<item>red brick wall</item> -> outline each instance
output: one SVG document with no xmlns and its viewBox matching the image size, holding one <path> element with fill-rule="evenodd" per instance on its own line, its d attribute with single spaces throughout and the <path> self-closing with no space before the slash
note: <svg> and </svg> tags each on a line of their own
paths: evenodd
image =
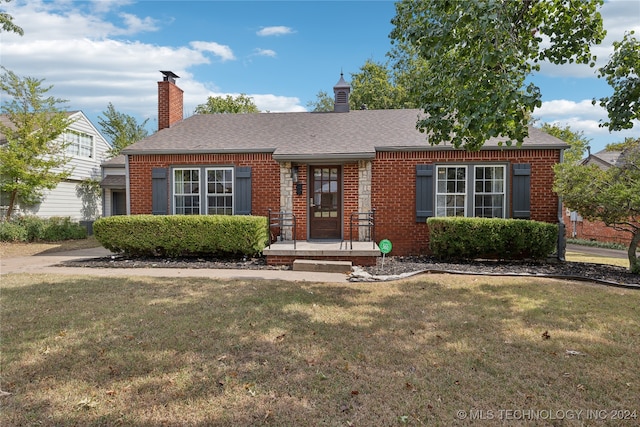
<svg viewBox="0 0 640 427">
<path fill-rule="evenodd" d="M 524 163 L 531 165 L 531 219 L 546 222 L 557 223 L 558 209 L 558 196 L 552 191 L 553 177 L 552 166 L 559 161 L 560 154 L 559 150 L 508 149 L 503 151 L 483 151 L 472 153 L 461 151 L 413 152 L 378 152 L 372 166 L 372 208 L 376 208 L 376 240 L 389 239 L 393 245 L 392 255 L 399 256 L 428 253 L 428 229 L 426 223 L 417 223 L 415 218 L 416 164 L 446 163 L 459 164 L 466 162 L 495 162 Z M 509 178 L 512 174 L 511 168 L 507 167 Z M 507 206 L 507 213 L 511 215 L 511 206 Z M 509 191 L 511 188 L 511 179 L 509 179 Z"/>
<path fill-rule="evenodd" d="M 574 237 L 574 224 L 571 220 L 570 216 L 570 212 L 568 209 L 564 209 L 563 217 L 566 228 L 566 236 L 569 238 L 574 238 L 586 240 L 593 240 L 603 242 L 609 242 L 622 244 L 628 246 L 631 241 L 631 233 L 627 232 L 619 231 L 607 226 L 602 221 L 591 221 L 584 219 L 575 222 L 575 230 L 576 234 Z"/>
<path fill-rule="evenodd" d="M 511 149 L 502 151 L 483 151 L 472 153 L 461 151 L 415 152 L 378 152 L 372 166 L 372 208 L 376 208 L 376 240 L 389 239 L 393 244 L 392 255 L 404 255 L 428 253 L 428 229 L 426 223 L 416 223 L 415 217 L 416 165 L 435 163 L 493 162 L 524 163 L 531 165 L 531 219 L 556 223 L 558 212 L 558 197 L 552 192 L 553 174 L 552 166 L 559 161 L 559 150 L 548 150 Z M 276 210 L 280 209 L 280 168 L 278 163 L 272 159 L 271 154 L 245 154 L 137 155 L 129 156 L 131 214 L 150 214 L 152 210 L 151 179 L 152 168 L 191 165 L 252 166 L 252 214 L 266 216 L 269 208 Z M 345 239 L 349 239 L 349 215 L 358 210 L 358 163 L 343 164 L 343 226 Z M 304 183 L 302 195 L 293 194 L 293 210 L 298 219 L 296 239 L 307 239 L 307 203 L 309 195 L 307 165 L 299 164 L 299 182 Z M 510 216 L 511 205 L 506 208 Z M 509 166 L 508 171 L 510 178 L 512 172 Z"/>
<path fill-rule="evenodd" d="M 160 81 L 158 84 L 158 130 L 168 128 L 176 122 L 183 120 L 183 90 L 170 81 Z"/>
<path fill-rule="evenodd" d="M 261 153 L 254 154 L 201 154 L 179 155 L 129 155 L 130 197 L 131 215 L 152 213 L 152 177 L 151 172 L 153 168 L 166 168 L 170 166 L 201 165 L 240 166 L 250 166 L 252 170 L 252 215 L 267 216 L 268 209 L 280 210 L 280 169 L 279 164 L 272 159 L 271 154 Z M 168 191 L 169 196 L 172 191 Z"/>
</svg>

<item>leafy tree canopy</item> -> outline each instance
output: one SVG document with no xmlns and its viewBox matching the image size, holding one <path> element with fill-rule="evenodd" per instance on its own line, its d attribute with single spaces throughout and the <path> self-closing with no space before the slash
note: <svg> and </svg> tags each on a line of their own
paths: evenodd
<svg viewBox="0 0 640 427">
<path fill-rule="evenodd" d="M 208 97 L 207 102 L 199 105 L 195 109 L 195 114 L 205 114 L 228 113 L 234 114 L 245 113 L 257 113 L 259 111 L 252 98 L 244 94 L 241 94 L 235 97 L 228 95 L 225 97 Z"/>
<path fill-rule="evenodd" d="M 565 151 L 564 156 L 564 161 L 568 163 L 577 163 L 582 159 L 589 144 L 590 140 L 585 137 L 583 131 L 574 131 L 568 126 L 562 127 L 555 125 L 545 123 L 541 126 L 541 130 L 564 141 L 570 145 L 570 148 Z"/>
<path fill-rule="evenodd" d="M 617 230 L 629 232 L 632 237 L 628 250 L 629 268 L 632 272 L 640 274 L 640 259 L 635 255 L 640 241 L 640 139 L 629 141 L 616 165 L 604 170 L 595 165 L 581 165 L 573 163 L 566 163 L 558 164 L 553 168 L 556 174 L 554 189 L 563 199 L 563 203 L 571 209 L 578 211 L 584 218 L 601 221 Z"/>
<path fill-rule="evenodd" d="M 429 115 L 418 123 L 418 129 L 427 133 L 432 144 L 449 143 L 470 150 L 479 150 L 488 139 L 500 136 L 507 137 L 506 145 L 521 144 L 528 133 L 529 116 L 541 103 L 540 89 L 532 83 L 525 86 L 525 79 L 534 71 L 539 70 L 539 62 L 546 61 L 556 64 L 574 62 L 594 65 L 594 58 L 590 51 L 590 45 L 600 43 L 605 35 L 599 10 L 603 0 L 568 1 L 564 0 L 537 1 L 533 0 L 513 1 L 480 0 L 474 1 L 432 1 L 404 0 L 396 3 L 396 15 L 392 21 L 395 27 L 390 36 L 393 42 L 407 46 L 426 62 L 427 66 L 420 69 L 420 86 L 416 92 L 416 102 Z"/>
<path fill-rule="evenodd" d="M 13 32 L 18 34 L 22 36 L 24 33 L 23 29 L 17 25 L 13 21 L 13 17 L 9 14 L 3 11 L 0 11 L 0 27 L 2 31 L 7 32 Z M 8 3 L 13 0 L 0 0 L 0 3 L 5 2 L 3 3 Z"/>
<path fill-rule="evenodd" d="M 334 110 L 334 101 L 332 97 L 330 97 L 326 91 L 319 91 L 316 96 L 316 100 L 307 102 L 306 106 L 312 110 L 310 111 L 317 112 L 330 112 Z"/>
<path fill-rule="evenodd" d="M 633 36 L 634 32 L 625 33 L 623 40 L 614 42 L 614 52 L 607 64 L 598 70 L 598 77 L 604 77 L 615 92 L 609 97 L 600 98 L 599 105 L 605 108 L 608 113 L 608 121 L 601 123 L 599 127 L 608 127 L 610 131 L 615 131 L 633 128 L 633 120 L 640 120 L 640 42 Z M 595 98 L 592 104 L 596 104 Z"/>
<path fill-rule="evenodd" d="M 58 106 L 66 101 L 45 95 L 53 86 L 41 87 L 43 81 L 30 77 L 22 78 L 2 66 L 3 73 L 0 77 L 0 90 L 3 94 L 1 111 L 6 121 L 0 119 L 0 131 L 6 141 L 0 141 L 0 191 L 8 195 L 9 203 L 5 217 L 10 218 L 17 204 L 29 206 L 39 203 L 43 195 L 43 191 L 55 188 L 61 180 L 69 176 L 72 171 L 62 169 L 70 159 L 65 154 L 67 144 L 60 136 L 71 123 L 66 112 Z"/>
<path fill-rule="evenodd" d="M 351 74 L 351 82 L 350 109 L 393 109 L 404 108 L 408 101 L 406 92 L 402 86 L 398 85 L 391 70 L 381 63 L 375 62 L 371 60 L 367 60 L 365 64 L 361 67 L 359 72 Z"/>
<path fill-rule="evenodd" d="M 140 125 L 133 116 L 116 111 L 112 103 L 109 103 L 106 111 L 103 112 L 103 116 L 98 117 L 98 122 L 104 135 L 110 140 L 112 146 L 107 153 L 110 157 L 115 157 L 126 147 L 146 137 L 149 134 L 145 127 L 149 119 L 145 119 Z"/>
</svg>

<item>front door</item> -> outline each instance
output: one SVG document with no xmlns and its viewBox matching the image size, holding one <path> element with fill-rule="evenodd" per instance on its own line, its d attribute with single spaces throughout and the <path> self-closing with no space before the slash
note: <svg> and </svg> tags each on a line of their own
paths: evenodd
<svg viewBox="0 0 640 427">
<path fill-rule="evenodd" d="M 342 237 L 341 230 L 342 217 L 341 212 L 341 170 L 340 166 L 312 166 L 310 170 L 310 177 L 309 224 L 309 233 L 310 239 L 339 239 Z"/>
</svg>

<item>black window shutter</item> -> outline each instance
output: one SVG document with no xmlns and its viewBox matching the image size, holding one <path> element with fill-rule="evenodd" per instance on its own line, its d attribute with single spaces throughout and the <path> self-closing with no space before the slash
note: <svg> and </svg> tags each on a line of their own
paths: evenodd
<svg viewBox="0 0 640 427">
<path fill-rule="evenodd" d="M 434 204 L 433 165 L 416 165 L 416 222 L 425 222 L 427 218 L 433 216 Z"/>
<path fill-rule="evenodd" d="M 167 177 L 167 168 L 152 168 L 152 215 L 166 215 L 168 212 Z"/>
<path fill-rule="evenodd" d="M 236 184 L 235 193 L 235 215 L 251 215 L 251 167 L 237 167 L 235 170 L 235 186 Z"/>
<path fill-rule="evenodd" d="M 530 184 L 531 168 L 530 164 L 513 164 L 512 204 L 512 217 L 519 219 L 530 219 L 531 215 L 530 200 Z"/>
</svg>

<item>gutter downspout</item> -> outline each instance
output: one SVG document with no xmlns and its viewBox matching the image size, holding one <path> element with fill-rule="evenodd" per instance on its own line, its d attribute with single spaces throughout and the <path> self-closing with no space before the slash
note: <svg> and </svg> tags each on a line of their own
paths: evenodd
<svg viewBox="0 0 640 427">
<path fill-rule="evenodd" d="M 565 262 L 566 260 L 565 256 L 566 254 L 566 241 L 565 226 L 563 216 L 563 207 L 562 198 L 559 194 L 558 199 L 558 227 L 557 250 L 557 255 L 558 261 Z M 564 149 L 560 149 L 560 163 L 562 164 L 564 161 Z"/>
</svg>

